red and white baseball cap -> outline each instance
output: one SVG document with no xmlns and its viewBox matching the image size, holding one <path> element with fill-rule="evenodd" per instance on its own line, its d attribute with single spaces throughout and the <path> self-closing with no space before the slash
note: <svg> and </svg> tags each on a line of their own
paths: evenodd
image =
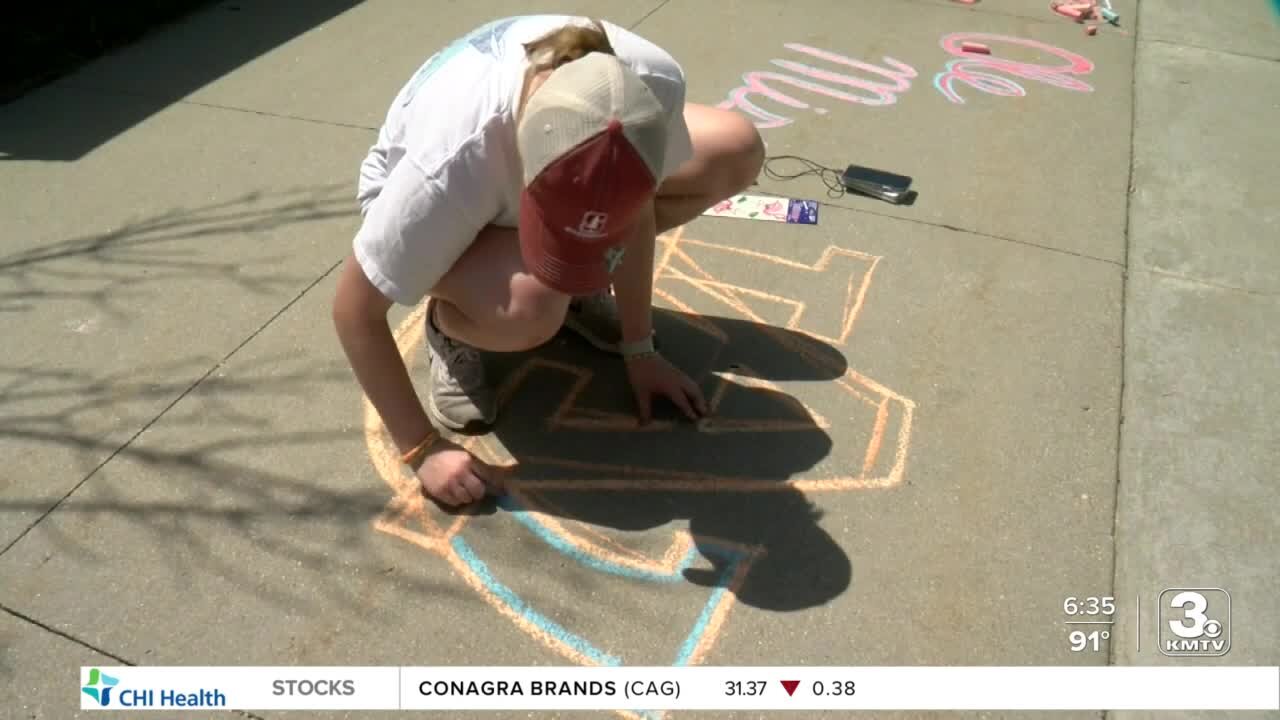
<svg viewBox="0 0 1280 720">
<path fill-rule="evenodd" d="M 637 213 L 652 198 L 661 179 L 666 151 L 669 115 L 645 82 L 614 56 L 596 52 L 556 68 L 527 101 L 516 135 L 523 166 L 524 180 L 518 229 L 525 267 L 545 285 L 570 295 L 586 295 L 609 287 L 612 272 L 621 257 L 619 244 L 631 239 Z"/>
</svg>

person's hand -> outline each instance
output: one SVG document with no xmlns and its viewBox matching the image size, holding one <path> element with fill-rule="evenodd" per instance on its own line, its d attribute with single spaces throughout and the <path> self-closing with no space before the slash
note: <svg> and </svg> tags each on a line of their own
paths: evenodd
<svg viewBox="0 0 1280 720">
<path fill-rule="evenodd" d="M 665 397 L 675 404 L 690 420 L 696 420 L 707 413 L 707 404 L 701 391 L 691 378 L 656 352 L 626 359 L 626 368 L 635 399 L 641 424 L 647 424 L 652 418 L 652 399 L 656 395 Z"/>
<path fill-rule="evenodd" d="M 501 471 L 484 463 L 459 446 L 445 441 L 438 444 L 426 457 L 416 472 L 424 492 L 431 498 L 444 505 L 454 507 L 470 504 L 482 500 L 486 494 L 501 495 L 505 490 Z"/>
</svg>

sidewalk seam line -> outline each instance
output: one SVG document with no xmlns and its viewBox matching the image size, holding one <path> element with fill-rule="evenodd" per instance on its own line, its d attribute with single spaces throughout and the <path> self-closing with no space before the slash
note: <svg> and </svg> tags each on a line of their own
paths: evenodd
<svg viewBox="0 0 1280 720">
<path fill-rule="evenodd" d="M 1280 63 L 1280 58 L 1275 58 L 1247 53 L 1213 48 L 1201 45 L 1157 38 L 1138 40 L 1139 44 L 1146 43 L 1150 43 L 1189 48 L 1225 55 L 1267 62 Z"/>
<path fill-rule="evenodd" d="M 99 654 L 112 659 L 124 665 L 131 666 L 136 666 L 136 664 L 102 648 L 97 647 L 66 632 L 50 626 L 26 614 L 0 603 L 1 610 L 18 619 Z"/>
<path fill-rule="evenodd" d="M 275 118 L 302 122 L 331 127 L 350 129 L 357 129 L 376 132 L 378 127 L 368 126 L 296 116 L 224 105 L 194 101 L 178 101 L 178 104 L 209 108 Z"/>
<path fill-rule="evenodd" d="M 47 509 L 11 541 L 0 550 L 0 558 L 13 548 L 37 526 L 53 513 L 70 497 L 118 455 L 125 451 L 134 441 L 149 429 L 223 365 L 300 300 L 313 288 L 327 277 L 345 261 L 340 259 L 305 287 L 248 336 L 192 383 L 90 471 L 51 506 Z"/>
<path fill-rule="evenodd" d="M 193 100 L 180 99 L 171 101 L 165 107 L 180 105 L 209 108 L 220 110 L 302 122 L 332 127 L 377 131 L 376 127 L 290 115 L 255 109 L 217 104 Z M 61 87 L 70 89 L 93 92 L 108 95 L 118 95 L 141 99 L 160 101 L 164 99 L 154 95 L 137 91 L 80 84 L 73 80 L 62 83 Z"/>
<path fill-rule="evenodd" d="M 1129 164 L 1125 198 L 1124 247 L 1124 269 L 1121 274 L 1119 328 L 1119 373 L 1114 475 L 1113 518 L 1111 533 L 1112 552 L 1111 583 L 1111 594 L 1115 595 L 1119 582 L 1118 576 L 1120 547 L 1119 533 L 1124 436 L 1127 362 L 1126 347 L 1128 284 L 1130 269 L 1130 252 L 1136 158 L 1136 131 L 1138 108 L 1138 64 L 1139 54 L 1135 45 L 1140 36 L 1140 0 L 1135 6 L 1134 31 L 1135 49 L 1132 55 L 1130 71 L 1130 93 Z M 1117 657 L 1117 643 L 1114 636 L 1108 646 L 1107 666 L 1115 666 Z M 1105 720 L 1112 714 L 1105 710 L 1100 713 L 1100 719 Z"/>
<path fill-rule="evenodd" d="M 943 229 L 963 234 L 971 235 L 1010 243 L 1055 253 L 1063 254 L 1082 259 L 1111 265 L 1121 268 L 1125 267 L 1124 262 L 1112 260 L 1066 249 L 1053 247 L 1015 238 L 983 232 L 979 230 L 969 229 L 946 223 L 903 217 L 871 210 L 850 207 L 823 201 L 817 201 L 820 206 L 896 220 Z"/>
<path fill-rule="evenodd" d="M 628 30 L 634 31 L 637 27 L 647 20 L 653 15 L 668 5 L 672 0 L 662 0 L 659 4 L 648 12 L 642 17 L 629 26 L 628 25 Z"/>
<path fill-rule="evenodd" d="M 139 667 L 138 664 L 103 649 L 97 647 L 66 632 L 50 626 L 34 618 L 0 603 L 0 610 L 7 613 L 16 618 L 62 638 L 113 660 L 127 667 Z M 260 716 L 243 710 L 231 710 L 232 713 L 254 720 L 266 720 Z"/>
</svg>

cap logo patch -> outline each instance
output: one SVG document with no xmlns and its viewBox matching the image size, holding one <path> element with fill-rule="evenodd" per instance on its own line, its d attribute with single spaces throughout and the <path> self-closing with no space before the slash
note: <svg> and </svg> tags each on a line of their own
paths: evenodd
<svg viewBox="0 0 1280 720">
<path fill-rule="evenodd" d="M 605 230 L 609 217 L 608 213 L 593 211 L 587 211 L 583 215 L 577 228 L 564 228 L 568 232 L 583 239 L 603 239 L 606 235 Z"/>
</svg>

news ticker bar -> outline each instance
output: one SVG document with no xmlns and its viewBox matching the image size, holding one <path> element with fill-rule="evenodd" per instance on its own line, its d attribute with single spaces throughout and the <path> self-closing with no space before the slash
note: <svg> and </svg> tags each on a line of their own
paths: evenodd
<svg viewBox="0 0 1280 720">
<path fill-rule="evenodd" d="M 772 709 L 982 710 L 1280 710 L 1280 667 L 619 667 L 188 667 L 86 666 L 81 668 L 81 709 L 204 710 L 215 708 L 243 710 L 398 709 L 441 710 L 618 710 L 622 711 Z"/>
</svg>

